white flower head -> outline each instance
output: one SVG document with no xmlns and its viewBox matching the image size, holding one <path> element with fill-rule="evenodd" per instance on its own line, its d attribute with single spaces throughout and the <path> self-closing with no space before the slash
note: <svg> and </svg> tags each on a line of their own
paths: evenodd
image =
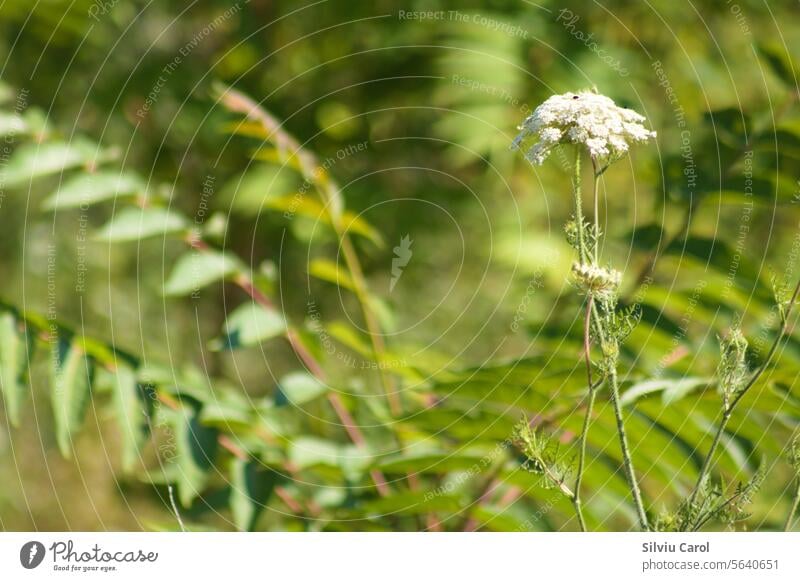
<svg viewBox="0 0 800 581">
<path fill-rule="evenodd" d="M 518 128 L 520 132 L 511 146 L 517 150 L 534 138 L 538 139 L 526 152 L 526 157 L 534 164 L 541 165 L 555 146 L 561 143 L 583 144 L 593 158 L 610 162 L 622 157 L 632 144 L 655 138 L 656 133 L 647 129 L 643 124 L 645 118 L 632 110 L 617 106 L 611 98 L 587 91 L 552 96 L 539 106 Z"/>
<path fill-rule="evenodd" d="M 621 282 L 621 273 L 615 270 L 587 264 L 582 264 L 575 262 L 572 266 L 572 273 L 578 286 L 586 292 L 593 294 L 601 298 L 611 298 Z"/>
</svg>

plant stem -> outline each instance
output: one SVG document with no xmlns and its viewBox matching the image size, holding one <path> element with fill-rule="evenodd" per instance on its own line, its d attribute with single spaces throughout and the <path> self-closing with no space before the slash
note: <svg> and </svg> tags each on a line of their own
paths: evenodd
<svg viewBox="0 0 800 581">
<path fill-rule="evenodd" d="M 612 367 L 609 373 L 609 382 L 616 421 L 625 471 L 633 496 L 640 525 L 643 530 L 648 530 L 648 521 L 642 498 L 641 492 L 638 484 L 628 443 L 622 413 L 619 391 L 618 381 L 616 369 Z"/>
<path fill-rule="evenodd" d="M 397 416 L 402 410 L 399 397 L 384 365 L 386 352 L 378 322 L 369 300 L 369 293 L 358 258 L 348 234 L 343 229 L 333 209 L 337 207 L 337 187 L 324 170 L 314 155 L 303 147 L 299 142 L 282 128 L 280 122 L 270 114 L 258 103 L 243 93 L 228 87 L 221 91 L 219 95 L 220 102 L 231 111 L 243 114 L 262 125 L 265 138 L 273 143 L 287 163 L 298 170 L 306 181 L 314 186 L 322 200 L 343 252 L 348 270 L 355 284 L 357 297 L 365 320 L 380 378 L 388 399 L 392 413 Z"/>
<path fill-rule="evenodd" d="M 648 530 L 648 521 L 636 475 L 625 429 L 619 392 L 618 380 L 615 361 L 610 368 L 608 375 L 612 400 L 620 443 L 626 477 L 630 486 L 640 525 L 643 530 Z M 607 345 L 605 334 L 601 321 L 600 313 L 594 303 L 592 309 L 596 332 L 604 351 Z"/>
<path fill-rule="evenodd" d="M 343 427 L 353 443 L 361 449 L 366 449 L 367 445 L 365 438 L 339 397 L 337 393 L 331 392 L 328 397 L 330 403 Z M 293 328 L 287 327 L 285 336 L 292 349 L 311 374 L 321 381 L 326 381 L 326 376 L 322 367 L 312 354 L 302 343 Z M 276 308 L 270 299 L 258 289 L 246 275 L 242 274 L 234 279 L 235 283 L 250 296 L 253 301 L 268 309 L 272 310 Z M 384 475 L 379 470 L 372 470 L 370 474 L 378 492 L 382 496 L 388 496 L 390 491 Z M 210 246 L 203 240 L 196 237 L 191 237 L 186 240 L 187 244 L 199 252 L 210 252 Z"/>
<path fill-rule="evenodd" d="M 580 449 L 574 489 L 573 503 L 577 514 L 581 531 L 586 532 L 587 528 L 582 510 L 581 487 L 585 464 L 587 439 L 596 396 L 596 389 L 593 385 L 591 366 L 590 330 L 593 298 L 590 294 L 587 300 L 586 313 L 584 321 L 584 355 L 587 371 L 588 402 L 580 437 Z"/>
<path fill-rule="evenodd" d="M 574 501 L 575 495 L 573 491 L 561 480 L 557 477 L 547 465 L 543 464 L 543 469 L 546 476 L 553 482 L 557 485 L 559 489 L 570 501 Z"/>
<path fill-rule="evenodd" d="M 599 241 L 600 237 L 599 222 L 599 207 L 598 184 L 600 175 L 595 157 L 591 157 L 593 172 L 593 193 L 594 215 L 594 261 L 596 265 L 599 261 Z"/>
<path fill-rule="evenodd" d="M 708 453 L 705 457 L 697 480 L 694 488 L 688 500 L 688 505 L 693 508 L 702 485 L 709 471 L 714 454 L 721 441 L 722 436 L 730 418 L 730 411 L 724 411 L 717 430 Z M 687 528 L 693 524 L 688 522 L 684 524 Z"/>
<path fill-rule="evenodd" d="M 797 510 L 800 505 L 800 475 L 796 476 L 797 484 L 794 496 L 792 505 L 790 510 L 784 527 L 784 531 L 787 532 L 791 531 L 795 513 L 796 515 Z"/>
<path fill-rule="evenodd" d="M 369 334 L 374 358 L 377 365 L 380 379 L 382 386 L 389 403 L 392 415 L 397 416 L 402 413 L 402 407 L 398 392 L 385 367 L 386 351 L 381 329 L 374 312 L 369 303 L 370 297 L 366 282 L 357 255 L 350 239 L 343 231 L 339 236 L 340 242 L 347 267 L 355 286 L 356 293 Z"/>
<path fill-rule="evenodd" d="M 573 182 L 573 190 L 575 206 L 575 220 L 578 234 L 579 252 L 579 263 L 582 265 L 588 261 L 588 255 L 585 242 L 584 221 L 582 209 L 581 186 L 581 160 L 580 149 L 576 147 L 576 151 Z"/>
<path fill-rule="evenodd" d="M 613 366 L 608 375 L 610 382 L 612 398 L 626 477 L 630 486 L 640 525 L 644 531 L 648 529 L 648 521 L 639 486 L 636 477 L 623 420 L 616 369 Z M 576 149 L 575 175 L 573 181 L 579 249 L 579 257 L 581 264 L 592 261 L 586 246 L 586 236 L 582 210 L 580 168 L 580 149 Z M 606 340 L 601 316 L 594 301 L 590 300 L 587 306 L 587 315 L 584 332 L 584 347 L 588 362 L 587 333 L 589 322 L 593 323 L 599 340 L 605 351 Z M 585 418 L 581 438 L 581 452 L 579 458 L 578 478 L 582 478 L 584 469 L 586 440 L 595 394 L 589 374 L 589 409 Z M 598 221 L 598 204 L 597 186 L 602 170 L 598 171 L 596 161 L 592 159 L 594 178 L 594 190 L 595 218 L 594 229 L 595 235 L 594 260 L 597 261 L 599 232 Z M 573 500 L 580 497 L 578 481 Z M 576 510 L 581 508 L 578 502 Z"/>
<path fill-rule="evenodd" d="M 186 529 L 182 519 L 174 497 L 173 486 L 168 484 L 168 494 L 170 502 L 172 508 L 177 521 L 182 532 L 186 532 Z"/>
<path fill-rule="evenodd" d="M 800 295 L 800 280 L 799 280 L 785 308 L 778 331 L 763 362 L 756 368 L 747 383 L 738 392 L 729 405 L 723 412 L 721 420 L 716 432 L 710 449 L 705 457 L 701 470 L 694 488 L 689 498 L 689 507 L 693 508 L 702 483 L 710 469 L 713 458 L 720 443 L 724 431 L 735 407 L 763 374 L 773 358 L 787 329 L 789 317 Z M 686 523 L 687 528 L 693 523 Z"/>
</svg>

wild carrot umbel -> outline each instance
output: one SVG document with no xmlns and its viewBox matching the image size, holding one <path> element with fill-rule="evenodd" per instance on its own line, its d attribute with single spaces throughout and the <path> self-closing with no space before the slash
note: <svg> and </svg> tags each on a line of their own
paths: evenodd
<svg viewBox="0 0 800 581">
<path fill-rule="evenodd" d="M 599 240 L 600 236 L 598 182 L 610 165 L 624 156 L 632 144 L 643 142 L 655 137 L 655 133 L 644 127 L 645 118 L 633 111 L 619 107 L 609 98 L 592 92 L 580 92 L 554 96 L 548 99 L 533 112 L 519 128 L 521 132 L 514 141 L 513 148 L 526 148 L 526 159 L 539 166 L 556 146 L 573 145 L 575 150 L 574 174 L 572 180 L 574 215 L 565 228 L 568 240 L 576 251 L 577 259 L 572 268 L 573 284 L 586 298 L 585 304 L 583 354 L 587 368 L 587 406 L 579 440 L 578 464 L 574 488 L 569 496 L 574 505 L 580 528 L 586 530 L 581 495 L 581 486 L 586 464 L 587 440 L 597 392 L 602 382 L 608 385 L 614 410 L 625 475 L 631 491 L 639 525 L 645 531 L 648 527 L 648 519 L 635 471 L 622 411 L 617 370 L 620 344 L 636 323 L 636 312 L 617 310 L 618 290 L 622 273 L 600 264 Z M 585 150 L 591 161 L 593 183 L 592 192 L 593 215 L 591 223 L 584 218 L 581 179 L 581 159 Z M 598 364 L 599 380 L 593 381 L 591 348 L 593 342 L 599 347 L 601 358 Z"/>
</svg>

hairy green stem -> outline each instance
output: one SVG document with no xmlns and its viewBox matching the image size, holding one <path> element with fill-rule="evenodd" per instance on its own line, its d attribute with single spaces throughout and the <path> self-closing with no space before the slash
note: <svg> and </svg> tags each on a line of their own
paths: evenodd
<svg viewBox="0 0 800 581">
<path fill-rule="evenodd" d="M 584 222 L 582 207 L 581 186 L 581 160 L 580 149 L 576 147 L 576 155 L 575 159 L 573 183 L 573 189 L 575 208 L 575 219 L 578 236 L 579 252 L 579 261 L 581 265 L 585 264 L 589 259 L 585 241 Z"/>
<path fill-rule="evenodd" d="M 609 373 L 609 382 L 612 398 L 612 402 L 615 415 L 625 471 L 632 493 L 640 525 L 643 530 L 648 530 L 649 526 L 647 517 L 640 489 L 637 481 L 632 458 L 627 439 L 622 412 L 619 391 L 618 381 L 616 369 L 612 367 Z"/>
<path fill-rule="evenodd" d="M 641 493 L 636 476 L 623 420 L 616 369 L 613 366 L 608 375 L 611 391 L 625 473 L 630 487 L 640 525 L 643 530 L 648 530 L 648 521 Z M 577 148 L 573 186 L 576 210 L 576 222 L 578 236 L 579 256 L 581 264 L 592 261 L 586 242 L 585 226 L 582 211 L 580 168 L 580 150 Z M 594 263 L 598 260 L 599 219 L 598 182 L 604 169 L 598 170 L 596 160 L 592 158 L 593 173 L 594 221 Z M 595 303 L 592 299 L 587 306 L 587 321 L 591 321 L 604 352 L 608 349 L 602 319 Z M 586 437 L 588 433 L 591 409 L 587 413 L 581 437 L 581 452 L 579 458 L 579 478 L 581 478 L 584 470 Z M 589 404 L 593 407 L 595 394 L 590 377 L 589 384 Z M 576 484 L 574 499 L 580 500 L 579 486 Z M 581 507 L 578 501 L 576 509 Z"/>
<path fill-rule="evenodd" d="M 560 479 L 557 476 L 547 465 L 543 463 L 544 468 L 543 469 L 546 476 L 548 478 L 558 487 L 562 494 L 564 494 L 570 501 L 574 500 L 575 496 L 574 492 Z"/>
<path fill-rule="evenodd" d="M 632 457 L 629 447 L 623 418 L 615 360 L 609 371 L 608 376 L 621 450 L 626 477 L 630 486 L 640 524 L 643 530 L 649 530 L 648 521 L 641 493 L 636 476 Z M 600 314 L 595 304 L 592 308 L 595 324 L 595 329 L 604 352 L 609 348 L 601 321 Z"/>
<path fill-rule="evenodd" d="M 573 501 L 579 522 L 580 527 L 583 532 L 587 531 L 586 525 L 582 510 L 581 487 L 585 466 L 587 439 L 596 396 L 596 387 L 592 384 L 590 331 L 593 298 L 590 294 L 587 300 L 586 313 L 584 321 L 584 355 L 587 371 L 588 402 L 580 437 L 580 449 L 574 489 Z"/>
<path fill-rule="evenodd" d="M 708 453 L 705 457 L 697 480 L 692 492 L 688 500 L 688 506 L 693 509 L 700 491 L 703 483 L 709 472 L 714 454 L 720 443 L 722 435 L 730 419 L 730 407 L 729 410 L 724 412 L 722 416 L 717 430 Z M 686 522 L 683 527 L 689 527 L 694 523 Z M 688 513 L 692 515 L 692 509 Z"/>
<path fill-rule="evenodd" d="M 595 264 L 599 264 L 599 241 L 600 237 L 599 222 L 599 205 L 598 184 L 600 176 L 596 159 L 591 157 L 593 172 L 593 194 L 594 216 L 594 260 Z"/>
<path fill-rule="evenodd" d="M 800 282 L 799 280 L 781 316 L 781 324 L 764 360 L 754 371 L 748 381 L 733 399 L 728 407 L 724 409 L 720 423 L 716 431 L 711 447 L 706 455 L 699 475 L 694 488 L 689 498 L 688 503 L 690 509 L 694 507 L 699 491 L 703 482 L 710 470 L 713 459 L 721 441 L 722 436 L 735 407 L 763 374 L 774 357 L 787 329 L 789 317 L 800 295 Z M 685 527 L 689 527 L 694 523 L 685 523 Z"/>
</svg>

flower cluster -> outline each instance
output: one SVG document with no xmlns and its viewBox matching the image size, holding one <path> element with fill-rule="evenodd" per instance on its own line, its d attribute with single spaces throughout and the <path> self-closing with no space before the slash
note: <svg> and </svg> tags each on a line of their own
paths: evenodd
<svg viewBox="0 0 800 581">
<path fill-rule="evenodd" d="M 612 269 L 608 269 L 588 264 L 582 264 L 575 262 L 572 266 L 572 273 L 578 286 L 586 292 L 592 294 L 601 299 L 611 298 L 621 282 L 621 272 Z"/>
<path fill-rule="evenodd" d="M 518 128 L 521 132 L 514 140 L 513 147 L 518 149 L 532 138 L 539 139 L 526 151 L 526 156 L 532 163 L 539 165 L 547 158 L 554 147 L 560 143 L 583 144 L 587 149 L 590 156 L 596 159 L 612 161 L 624 155 L 632 144 L 654 138 L 656 133 L 647 129 L 643 124 L 645 118 L 632 110 L 617 106 L 612 99 L 592 92 L 580 92 L 552 96 L 539 106 Z"/>
<path fill-rule="evenodd" d="M 739 393 L 746 382 L 749 371 L 746 359 L 748 347 L 748 342 L 739 327 L 735 326 L 726 337 L 720 340 L 721 356 L 717 373 L 719 380 L 719 389 L 723 397 L 724 408 L 728 409 L 730 403 Z"/>
</svg>

